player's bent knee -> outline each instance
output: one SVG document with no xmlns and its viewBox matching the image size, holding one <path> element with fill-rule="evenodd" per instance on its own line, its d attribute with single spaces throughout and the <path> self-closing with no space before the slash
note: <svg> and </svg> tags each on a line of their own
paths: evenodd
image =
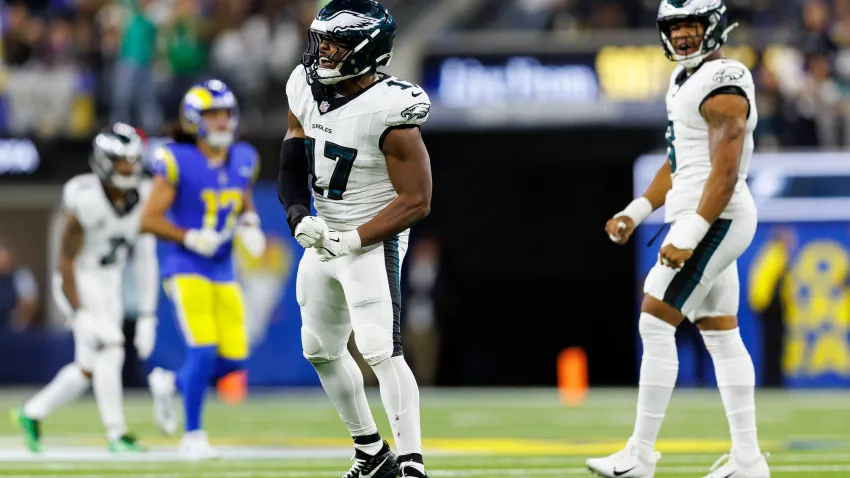
<svg viewBox="0 0 850 478">
<path fill-rule="evenodd" d="M 738 320 L 736 316 L 719 316 L 717 317 L 707 317 L 698 319 L 695 324 L 701 331 L 729 331 L 738 328 Z"/>
<path fill-rule="evenodd" d="M 650 315 L 675 327 L 681 324 L 684 319 L 684 315 L 677 309 L 673 306 L 649 294 L 645 294 L 641 306 L 641 313 Z"/>
<path fill-rule="evenodd" d="M 355 340 L 357 347 L 364 359 L 370 366 L 374 366 L 391 357 L 393 352 L 393 341 L 391 332 L 375 324 L 368 323 L 354 328 Z"/>
<path fill-rule="evenodd" d="M 662 342 L 675 341 L 675 337 L 676 327 L 659 318 L 647 313 L 641 313 L 639 324 L 639 334 L 644 342 L 652 341 L 655 342 Z"/>
<path fill-rule="evenodd" d="M 347 351 L 345 347 L 346 343 L 340 344 L 334 344 L 335 350 L 332 351 L 327 348 L 317 334 L 307 327 L 302 327 L 301 331 L 303 355 L 310 362 L 314 364 L 321 364 L 331 362 L 337 360 L 343 356 Z"/>
</svg>

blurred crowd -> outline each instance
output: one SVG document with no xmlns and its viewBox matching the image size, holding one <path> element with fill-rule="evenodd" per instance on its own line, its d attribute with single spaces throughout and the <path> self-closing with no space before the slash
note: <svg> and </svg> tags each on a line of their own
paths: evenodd
<svg viewBox="0 0 850 478">
<path fill-rule="evenodd" d="M 98 119 L 120 120 L 135 123 L 150 131 L 159 131 L 164 123 L 174 120 L 182 93 L 198 79 L 216 76 L 230 83 L 243 105 L 243 121 L 248 124 L 262 122 L 263 110 L 286 104 L 279 93 L 302 52 L 306 29 L 323 1 L 311 0 L 11 0 L 3 11 L 3 56 L 5 67 L 5 109 L 15 113 L 0 115 L 7 119 L 2 128 L 14 134 L 49 135 L 87 133 Z"/>
<path fill-rule="evenodd" d="M 740 22 L 740 28 L 731 34 L 731 42 L 749 42 L 756 49 L 753 70 L 756 78 L 760 118 L 758 138 L 760 148 L 822 146 L 827 148 L 850 145 L 850 103 L 850 0 L 726 0 L 730 22 Z M 567 34 L 634 28 L 654 28 L 660 0 L 484 0 L 481 11 L 466 27 L 475 30 L 536 30 Z M 760 46 L 759 35 L 767 32 L 777 43 Z"/>
<path fill-rule="evenodd" d="M 0 72 L 0 130 L 1 134 L 52 136 L 61 135 L 86 136 L 106 121 L 128 121 L 154 133 L 166 132 L 175 121 L 180 97 L 193 82 L 214 76 L 227 81 L 241 100 L 243 129 L 249 131 L 286 123 L 285 82 L 304 49 L 305 31 L 318 9 L 329 0 L 9 0 L 2 12 L 2 66 Z M 850 146 L 850 0 L 726 0 L 731 20 L 742 24 L 731 40 L 754 48 L 752 66 L 757 82 L 760 122 L 757 140 L 760 148 Z M 654 28 L 658 0 L 481 0 L 473 14 L 454 26 L 462 30 L 499 30 L 546 31 L 559 34 Z M 405 8 L 439 3 L 425 0 L 384 0 L 396 15 Z M 755 41 L 768 30 L 774 39 L 772 44 Z"/>
</svg>

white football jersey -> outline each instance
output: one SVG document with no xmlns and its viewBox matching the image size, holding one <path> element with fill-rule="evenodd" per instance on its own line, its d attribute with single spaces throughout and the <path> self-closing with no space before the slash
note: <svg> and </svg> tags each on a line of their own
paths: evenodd
<svg viewBox="0 0 850 478">
<path fill-rule="evenodd" d="M 745 138 L 740 160 L 738 180 L 732 197 L 720 218 L 728 219 L 754 214 L 756 210 L 753 198 L 746 182 L 754 145 L 753 135 L 758 119 L 755 97 L 755 89 L 751 73 L 745 66 L 735 60 L 720 59 L 706 62 L 688 77 L 681 66 L 676 67 L 671 77 L 666 102 L 668 117 L 667 141 L 668 149 L 668 159 L 672 168 L 672 188 L 666 196 L 665 222 L 672 222 L 683 214 L 696 212 L 705 184 L 711 170 L 711 162 L 709 146 L 708 124 L 700 112 L 701 105 L 708 97 L 724 88 L 738 88 L 744 92 L 750 105 Z"/>
<path fill-rule="evenodd" d="M 100 275 L 110 278 L 114 277 L 120 290 L 121 279 L 128 254 L 140 235 L 140 223 L 142 210 L 151 190 L 151 181 L 143 180 L 139 188 L 128 196 L 129 202 L 123 210 L 117 209 L 107 197 L 99 177 L 92 173 L 75 176 L 65 184 L 63 191 L 63 208 L 77 218 L 84 231 L 84 243 L 76 259 L 75 264 L 77 274 Z"/>
<path fill-rule="evenodd" d="M 384 74 L 374 84 L 351 96 L 316 100 L 313 93 L 318 84 L 311 86 L 307 81 L 304 66 L 298 65 L 287 82 L 287 93 L 290 109 L 300 122 L 305 132 L 315 209 L 331 228 L 342 231 L 352 230 L 369 221 L 398 196 L 389 178 L 382 146 L 386 135 L 391 129 L 419 126 L 425 122 L 429 114 L 431 104 L 428 96 L 419 86 Z"/>
</svg>

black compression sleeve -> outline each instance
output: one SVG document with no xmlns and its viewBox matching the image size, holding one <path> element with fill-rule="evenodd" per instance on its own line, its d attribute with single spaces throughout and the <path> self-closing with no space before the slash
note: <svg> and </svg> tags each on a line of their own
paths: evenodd
<svg viewBox="0 0 850 478">
<path fill-rule="evenodd" d="M 303 217 L 310 215 L 310 206 L 311 196 L 308 185 L 309 168 L 304 138 L 291 138 L 284 141 L 281 148 L 280 163 L 278 179 L 278 194 L 279 200 L 286 210 L 288 223 L 293 235 L 297 225 Z"/>
</svg>

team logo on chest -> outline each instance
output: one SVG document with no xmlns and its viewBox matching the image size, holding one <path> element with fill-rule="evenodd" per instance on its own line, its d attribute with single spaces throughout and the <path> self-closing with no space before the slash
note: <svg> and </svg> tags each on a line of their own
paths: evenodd
<svg viewBox="0 0 850 478">
<path fill-rule="evenodd" d="M 327 101 L 322 101 L 319 106 L 319 110 L 321 113 L 325 113 L 329 110 L 330 106 L 329 102 Z"/>
</svg>

